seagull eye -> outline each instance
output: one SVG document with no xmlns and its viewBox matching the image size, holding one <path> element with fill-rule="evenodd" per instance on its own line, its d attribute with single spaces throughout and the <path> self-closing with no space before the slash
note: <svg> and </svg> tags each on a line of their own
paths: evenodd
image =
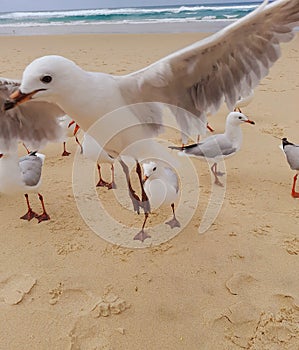
<svg viewBox="0 0 299 350">
<path fill-rule="evenodd" d="M 154 172 L 156 169 L 156 167 L 154 167 L 153 170 Z"/>
<path fill-rule="evenodd" d="M 240 121 L 242 118 L 240 115 L 239 117 Z"/>
<path fill-rule="evenodd" d="M 51 82 L 52 81 L 52 77 L 50 75 L 46 75 L 44 76 L 40 79 L 43 83 L 47 83 L 46 84 Z"/>
</svg>

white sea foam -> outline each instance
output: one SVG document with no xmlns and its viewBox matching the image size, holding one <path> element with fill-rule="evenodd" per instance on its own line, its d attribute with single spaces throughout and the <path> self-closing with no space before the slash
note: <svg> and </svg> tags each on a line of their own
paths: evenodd
<svg viewBox="0 0 299 350">
<path fill-rule="evenodd" d="M 80 10 L 56 11 L 47 11 L 25 12 L 20 12 L 4 13 L 0 14 L 0 19 L 35 18 L 40 18 L 55 17 L 59 18 L 63 17 L 92 16 L 101 15 L 106 16 L 113 15 L 148 14 L 152 14 L 171 13 L 178 14 L 182 12 L 186 12 L 211 11 L 237 10 L 246 11 L 253 9 L 258 5 L 247 5 L 209 6 L 204 5 L 198 6 L 191 6 L 169 7 L 164 7 L 126 8 L 104 9 Z"/>
<path fill-rule="evenodd" d="M 195 23 L 212 21 L 219 22 L 235 20 L 241 17 L 256 7 L 256 4 L 243 5 L 239 4 L 219 5 L 192 5 L 156 7 L 120 8 L 104 9 L 57 11 L 18 12 L 6 13 L 0 13 L 0 28 L 10 28 L 14 27 L 19 28 L 23 27 L 42 28 L 48 27 L 57 28 L 60 26 L 74 26 L 110 24 L 118 25 L 121 24 L 132 24 L 187 23 Z"/>
</svg>

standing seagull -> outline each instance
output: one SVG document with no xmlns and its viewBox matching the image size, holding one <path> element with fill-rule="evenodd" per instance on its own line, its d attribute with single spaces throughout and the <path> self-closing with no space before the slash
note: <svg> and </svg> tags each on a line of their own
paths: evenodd
<svg viewBox="0 0 299 350">
<path fill-rule="evenodd" d="M 87 158 L 93 161 L 97 164 L 99 179 L 96 187 L 106 187 L 109 189 L 115 189 L 116 187 L 114 176 L 114 163 L 115 159 L 105 152 L 101 146 L 97 142 L 94 138 L 87 133 L 85 133 L 83 137 L 82 145 L 83 155 Z M 107 163 L 111 165 L 111 182 L 109 183 L 102 179 L 101 168 L 100 163 Z"/>
<path fill-rule="evenodd" d="M 294 175 L 292 189 L 291 193 L 292 197 L 297 198 L 299 198 L 299 192 L 296 192 L 296 184 L 299 171 L 299 145 L 294 144 L 288 141 L 287 138 L 283 138 L 282 141 L 282 148 L 286 156 L 289 165 L 292 170 L 296 170 L 296 174 Z"/>
<path fill-rule="evenodd" d="M 203 140 L 202 142 L 183 147 L 169 146 L 172 149 L 182 150 L 184 154 L 208 160 L 213 163 L 211 170 L 215 178 L 215 185 L 223 186 L 218 177 L 224 174 L 217 171 L 217 163 L 227 157 L 234 155 L 238 150 L 239 152 L 242 142 L 242 131 L 240 127 L 244 122 L 246 123 L 255 124 L 254 121 L 249 120 L 244 114 L 237 112 L 232 112 L 227 115 L 225 131 L 223 134 L 218 134 L 210 136 Z"/>
<path fill-rule="evenodd" d="M 12 153 L 0 154 L 0 192 L 7 194 L 12 194 L 21 192 L 25 192 L 25 196 L 28 210 L 26 214 L 19 218 L 30 221 L 31 219 L 36 218 L 40 224 L 40 222 L 49 220 L 50 218 L 46 211 L 42 195 L 38 191 L 41 184 L 41 180 L 42 166 L 44 162 L 45 155 L 35 152 L 30 152 L 29 154 L 19 159 L 16 153 Z M 28 192 L 37 192 L 42 206 L 43 212 L 39 215 L 34 212 L 30 206 Z"/>
<path fill-rule="evenodd" d="M 179 196 L 179 182 L 177 174 L 168 166 L 163 166 L 162 164 L 151 161 L 142 164 L 144 175 L 144 188 L 149 200 L 151 207 L 157 208 L 163 205 L 170 205 L 172 209 L 173 218 L 165 223 L 171 227 L 171 228 L 180 227 L 180 224 L 176 217 L 175 212 L 175 203 Z M 145 225 L 149 214 L 145 212 L 145 216 L 141 231 L 134 237 L 134 240 L 139 240 L 143 242 L 146 238 L 150 238 L 151 236 L 147 234 L 144 230 Z"/>
<path fill-rule="evenodd" d="M 202 133 L 205 133 L 207 123 L 206 114 L 215 114 L 224 100 L 231 111 L 233 109 L 240 95 L 245 96 L 268 74 L 269 69 L 280 56 L 280 43 L 289 41 L 294 37 L 293 29 L 299 22 L 299 0 L 277 0 L 269 4 L 266 0 L 254 11 L 216 33 L 168 56 L 139 71 L 123 76 L 118 76 L 97 72 L 87 72 L 68 59 L 60 56 L 44 56 L 35 60 L 24 69 L 20 88 L 10 96 L 4 107 L 8 109 L 30 100 L 37 100 L 55 103 L 76 121 L 85 132 L 97 121 L 101 120 L 95 139 L 109 154 L 116 158 L 127 146 L 138 140 L 150 138 L 158 135 L 163 130 L 163 109 L 158 107 L 158 103 L 167 104 L 176 117 L 183 132 L 189 135 L 195 120 L 200 119 Z M 138 163 L 144 156 L 142 150 L 131 147 L 129 156 L 133 157 Z M 140 164 L 136 165 L 140 177 Z M 155 107 L 150 103 L 156 103 Z"/>
<path fill-rule="evenodd" d="M 77 136 L 80 130 L 80 126 L 70 117 L 68 115 L 64 115 L 64 116 L 58 118 L 60 126 L 64 129 L 66 136 L 66 137 L 63 142 L 63 151 L 62 156 L 69 156 L 70 154 L 71 153 L 66 150 L 66 142 L 68 138 L 72 138 L 74 137 L 76 142 L 79 146 L 81 150 L 81 154 L 83 151 L 82 146 Z"/>
</svg>

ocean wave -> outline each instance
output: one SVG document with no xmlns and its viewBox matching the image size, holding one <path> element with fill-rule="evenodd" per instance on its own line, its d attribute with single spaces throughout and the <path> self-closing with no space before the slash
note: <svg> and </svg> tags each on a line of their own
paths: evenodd
<svg viewBox="0 0 299 350">
<path fill-rule="evenodd" d="M 167 7 L 162 7 L 130 8 L 103 9 L 83 10 L 54 11 L 25 12 L 20 12 L 4 13 L 0 14 L 0 19 L 22 19 L 55 17 L 59 18 L 66 17 L 78 17 L 82 16 L 86 17 L 91 16 L 96 16 L 125 15 L 151 14 L 172 13 L 177 14 L 185 12 L 212 11 L 222 11 L 231 10 L 248 11 L 253 9 L 257 7 L 257 5 L 241 5 L 213 6 L 209 5 L 193 6 Z"/>
<path fill-rule="evenodd" d="M 224 15 L 224 17 L 228 19 L 232 19 L 237 17 L 237 15 Z"/>
<path fill-rule="evenodd" d="M 216 20 L 216 16 L 205 16 L 201 18 L 203 19 L 201 20 Z"/>
<path fill-rule="evenodd" d="M 110 21 L 104 21 L 100 22 L 94 21 L 92 22 L 88 21 L 64 22 L 51 22 L 47 23 L 35 22 L 20 22 L 16 24 L 0 24 L 0 28 L 7 28 L 38 27 L 66 26 L 87 25 L 107 25 L 112 24 L 110 25 L 127 24 L 147 24 L 170 23 L 181 23 L 204 22 L 214 21 L 219 22 L 231 22 L 233 19 L 216 19 L 212 16 L 207 16 L 201 19 L 196 18 L 178 19 L 163 19 L 165 20 L 150 19 L 143 21 L 134 20 Z"/>
<path fill-rule="evenodd" d="M 243 4 L 238 3 L 224 5 L 220 4 L 198 5 L 192 5 L 153 7 L 124 8 L 79 10 L 57 11 L 18 12 L 6 13 L 0 13 L 0 26 L 22 26 L 30 27 L 60 25 L 92 24 L 109 23 L 115 24 L 124 23 L 176 23 L 202 21 L 216 21 L 235 20 L 244 16 L 258 5 L 254 3 L 250 4 Z"/>
</svg>

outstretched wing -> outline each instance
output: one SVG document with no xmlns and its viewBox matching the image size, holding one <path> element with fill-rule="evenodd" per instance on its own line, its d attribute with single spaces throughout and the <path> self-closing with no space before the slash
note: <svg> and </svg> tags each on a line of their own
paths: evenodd
<svg viewBox="0 0 299 350">
<path fill-rule="evenodd" d="M 29 102 L 7 111 L 0 110 L 0 151 L 3 153 L 11 149 L 15 149 L 19 141 L 25 142 L 27 146 L 34 149 L 38 149 L 50 141 L 52 142 L 60 140 L 63 135 L 63 130 L 59 125 L 57 118 L 58 117 L 65 114 L 57 105 L 44 102 Z M 10 79 L 0 78 L 0 105 L 3 105 L 4 102 L 15 89 L 19 86 L 20 82 L 11 80 Z"/>
<path fill-rule="evenodd" d="M 231 111 L 240 95 L 247 96 L 260 80 L 268 74 L 269 69 L 280 56 L 280 43 L 290 41 L 293 37 L 293 28 L 299 24 L 299 0 L 277 0 L 267 6 L 267 0 L 259 7 L 248 15 L 207 38 L 172 54 L 141 70 L 124 77 L 121 82 L 122 92 L 128 103 L 155 101 L 170 104 L 177 120 L 182 119 L 179 124 L 188 132 L 188 121 L 192 120 L 190 113 L 205 122 L 205 115 L 215 113 L 224 101 Z M 187 112 L 181 113 L 180 108 Z"/>
</svg>

